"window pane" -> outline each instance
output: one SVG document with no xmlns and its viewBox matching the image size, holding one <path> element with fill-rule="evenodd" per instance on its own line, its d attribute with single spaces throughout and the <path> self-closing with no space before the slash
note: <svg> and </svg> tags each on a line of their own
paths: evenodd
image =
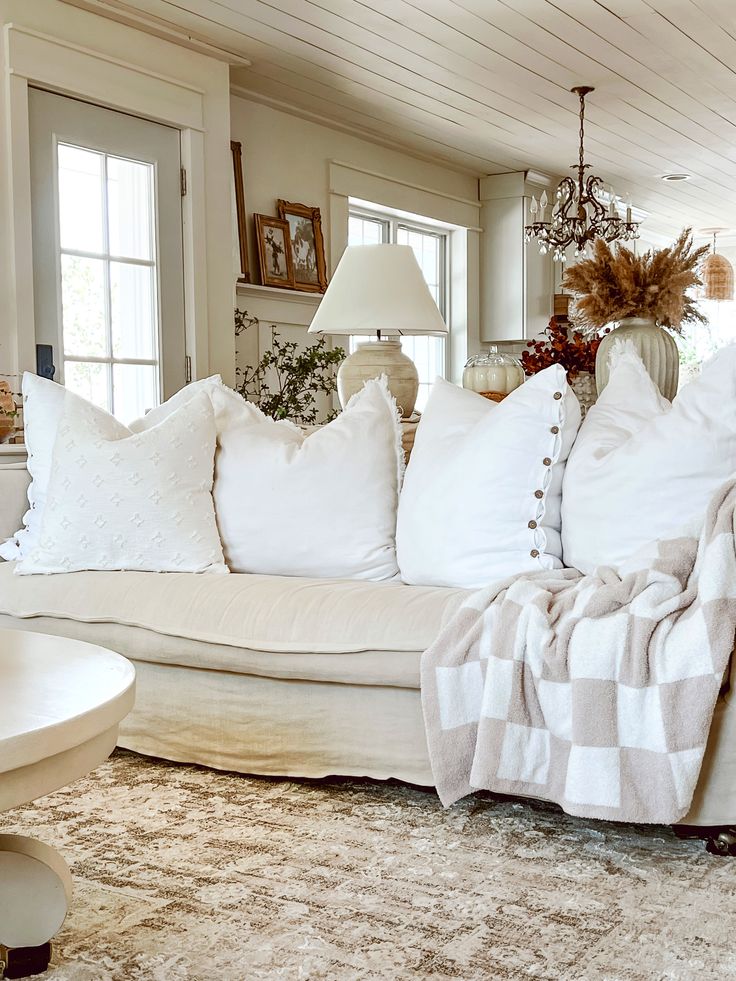
<svg viewBox="0 0 736 981">
<path fill-rule="evenodd" d="M 111 407 L 109 387 L 109 373 L 107 365 L 97 363 L 65 362 L 64 371 L 65 387 L 97 405 L 109 411 Z"/>
<path fill-rule="evenodd" d="M 373 219 L 358 215 L 349 216 L 348 245 L 357 245 L 380 244 L 388 239 L 388 222 L 377 219 Z"/>
<path fill-rule="evenodd" d="M 114 414 L 122 423 L 127 424 L 144 415 L 149 410 L 158 405 L 160 401 L 158 393 L 159 389 L 158 368 L 154 366 L 146 366 L 123 364 L 114 364 L 113 369 L 114 403 Z"/>
<path fill-rule="evenodd" d="M 62 248 L 99 253 L 104 252 L 103 217 L 103 155 L 95 151 L 59 143 L 58 149 L 59 208 L 60 242 Z"/>
<path fill-rule="evenodd" d="M 103 260 L 61 255 L 62 302 L 62 329 L 64 354 L 79 357 L 103 357 L 108 355 L 105 310 L 105 264 Z"/>
<path fill-rule="evenodd" d="M 110 262 L 110 299 L 113 355 L 117 358 L 154 359 L 157 355 L 156 319 L 154 304 L 154 268 L 126 263 Z"/>
<path fill-rule="evenodd" d="M 107 173 L 109 236 L 109 254 L 122 257 L 151 260 L 153 255 L 152 217 L 153 213 L 153 166 L 149 164 L 108 156 Z"/>
</svg>

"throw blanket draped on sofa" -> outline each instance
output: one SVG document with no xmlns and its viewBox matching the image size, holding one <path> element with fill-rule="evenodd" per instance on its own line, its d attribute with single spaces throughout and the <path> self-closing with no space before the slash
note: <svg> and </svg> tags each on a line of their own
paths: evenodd
<svg viewBox="0 0 736 981">
<path fill-rule="evenodd" d="M 578 816 L 634 822 L 674 823 L 687 813 L 698 777 L 714 708 L 734 644 L 736 624 L 736 553 L 734 541 L 736 482 L 728 482 L 713 498 L 700 536 L 655 543 L 618 572 L 604 568 L 587 577 L 573 570 L 547 571 L 506 580 L 471 595 L 422 658 L 422 699 L 431 761 L 439 795 L 445 807 L 478 788 L 551 800 Z"/>
</svg>

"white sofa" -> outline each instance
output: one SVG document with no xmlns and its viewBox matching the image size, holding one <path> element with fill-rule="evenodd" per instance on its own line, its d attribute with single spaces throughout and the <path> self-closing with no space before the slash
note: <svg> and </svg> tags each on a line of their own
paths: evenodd
<svg viewBox="0 0 736 981">
<path fill-rule="evenodd" d="M 39 631 L 92 642 L 122 653 L 134 662 L 137 673 L 137 704 L 120 728 L 120 745 L 145 754 L 248 773 L 295 776 L 357 775 L 380 779 L 395 778 L 420 785 L 432 785 L 421 708 L 418 673 L 421 655 L 466 594 L 464 590 L 339 580 L 317 580 L 249 575 L 209 576 L 145 573 L 79 573 L 51 576 L 13 576 L 13 563 L 0 563 L 0 626 Z M 736 824 L 736 700 L 732 686 L 725 686 L 717 707 L 704 765 L 691 810 L 683 823 L 702 827 Z M 17 528 L 26 505 L 27 471 L 17 465 L 0 467 L 0 541 Z"/>
</svg>

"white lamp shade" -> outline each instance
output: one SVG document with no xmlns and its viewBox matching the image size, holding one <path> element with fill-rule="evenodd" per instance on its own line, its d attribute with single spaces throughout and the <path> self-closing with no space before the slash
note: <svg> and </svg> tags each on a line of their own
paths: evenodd
<svg viewBox="0 0 736 981">
<path fill-rule="evenodd" d="M 409 335 L 444 335 L 448 329 L 430 292 L 411 247 L 405 245 L 379 244 L 375 245 L 349 246 L 344 253 L 309 328 L 309 332 L 348 335 L 372 335 L 379 331 L 384 336 Z"/>
</svg>

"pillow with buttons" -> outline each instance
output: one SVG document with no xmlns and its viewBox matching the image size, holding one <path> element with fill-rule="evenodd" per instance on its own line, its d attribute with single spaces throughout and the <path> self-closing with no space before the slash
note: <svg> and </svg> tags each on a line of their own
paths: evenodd
<svg viewBox="0 0 736 981">
<path fill-rule="evenodd" d="M 440 379 L 436 381 L 418 427 L 399 503 L 397 530 L 398 562 L 404 583 L 477 588 L 508 575 L 561 567 L 561 494 L 563 470 L 580 423 L 580 408 L 562 367 L 555 364 L 530 378 L 498 404 Z"/>
<path fill-rule="evenodd" d="M 617 569 L 636 552 L 656 541 L 676 537 L 685 529 L 697 533 L 713 493 L 736 472 L 736 344 L 723 348 L 706 364 L 698 377 L 681 388 L 672 403 L 662 397 L 631 342 L 619 342 L 612 350 L 610 380 L 583 423 L 564 475 L 562 525 L 565 564 L 589 574 L 602 565 Z"/>
</svg>

